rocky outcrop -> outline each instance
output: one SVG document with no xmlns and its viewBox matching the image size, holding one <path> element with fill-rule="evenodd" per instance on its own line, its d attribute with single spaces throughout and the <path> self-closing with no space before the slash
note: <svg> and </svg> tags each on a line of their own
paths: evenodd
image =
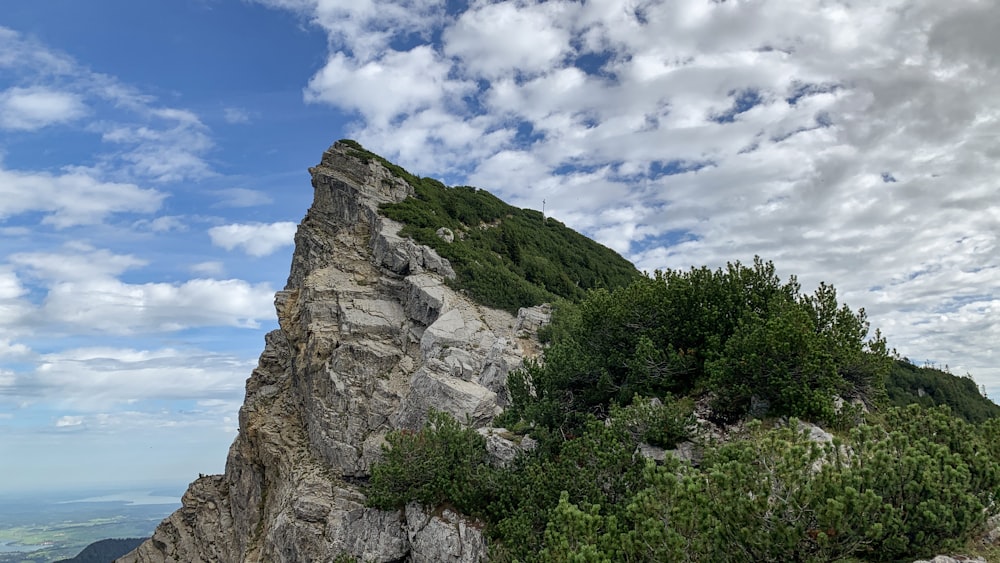
<svg viewBox="0 0 1000 563">
<path fill-rule="evenodd" d="M 477 305 L 444 283 L 455 275 L 449 263 L 432 250 L 397 235 L 400 224 L 379 215 L 379 204 L 401 201 L 412 194 L 412 187 L 378 163 L 339 143 L 327 150 L 318 166 L 310 169 L 315 195 L 313 204 L 299 227 L 287 286 L 274 297 L 280 328 L 267 335 L 259 363 L 247 383 L 239 434 L 231 447 L 224 475 L 203 477 L 194 482 L 184 496 L 183 507 L 162 523 L 151 539 L 119 562 L 276 562 L 331 561 L 342 556 L 360 561 L 482 561 L 487 553 L 480 524 L 450 510 L 437 511 L 413 505 L 394 513 L 365 507 L 361 487 L 373 462 L 379 458 L 385 435 L 393 429 L 421 427 L 432 408 L 484 427 L 506 404 L 506 375 L 538 350 L 533 333 L 548 316 L 543 308 L 524 312 L 518 317 Z"/>
</svg>

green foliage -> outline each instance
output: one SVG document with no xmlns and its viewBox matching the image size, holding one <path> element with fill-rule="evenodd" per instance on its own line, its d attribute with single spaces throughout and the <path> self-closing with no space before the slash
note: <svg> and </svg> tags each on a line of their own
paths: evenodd
<svg viewBox="0 0 1000 563">
<path fill-rule="evenodd" d="M 488 470 L 488 458 L 483 437 L 470 428 L 463 426 L 446 413 L 432 412 L 424 428 L 415 432 L 402 430 L 393 432 L 386 436 L 388 445 L 384 450 L 384 460 L 373 467 L 367 496 L 369 505 L 385 509 L 399 508 L 412 500 L 430 506 L 436 506 L 448 500 L 466 514 L 478 514 L 482 500 L 479 493 L 480 479 Z"/>
<path fill-rule="evenodd" d="M 1000 416 L 1000 407 L 982 395 L 971 377 L 956 376 L 941 370 L 928 367 L 918 367 L 903 358 L 895 361 L 886 379 L 885 384 L 889 402 L 894 406 L 904 406 L 910 404 L 917 404 L 927 407 L 938 405 L 949 405 L 954 414 L 971 422 L 980 422 Z"/>
<path fill-rule="evenodd" d="M 995 512 L 997 456 L 981 450 L 993 442 L 987 432 L 996 428 L 977 428 L 943 411 L 914 408 L 891 410 L 886 417 L 894 430 L 878 425 L 859 425 L 848 442 L 816 443 L 792 419 L 786 427 L 764 432 L 758 423 L 748 438 L 710 449 L 701 467 L 680 466 L 675 462 L 661 466 L 647 465 L 643 478 L 645 486 L 629 498 L 626 509 L 573 502 L 564 494 L 553 509 L 544 537 L 541 561 L 708 561 L 717 562 L 774 561 L 826 562 L 850 558 L 881 561 L 927 556 L 960 545 L 982 525 L 987 515 Z"/>
<path fill-rule="evenodd" d="M 608 424 L 591 418 L 581 434 L 564 440 L 546 440 L 534 454 L 520 457 L 514 466 L 503 471 L 497 480 L 497 488 L 491 493 L 494 499 L 489 508 L 489 522 L 493 523 L 494 537 L 502 542 L 517 559 L 525 561 L 548 561 L 538 556 L 544 545 L 544 535 L 554 508 L 564 492 L 568 502 L 579 503 L 599 512 L 601 506 L 617 512 L 621 510 L 632 491 L 641 486 L 643 465 L 635 456 L 636 441 L 624 422 Z"/>
<path fill-rule="evenodd" d="M 553 322 L 540 334 L 546 346 L 544 361 L 530 362 L 507 379 L 512 405 L 496 422 L 531 434 L 540 445 L 506 467 L 491 466 L 482 436 L 441 413 L 433 413 L 422 431 L 390 433 L 383 461 L 375 464 L 367 493 L 369 505 L 392 510 L 414 500 L 430 506 L 450 505 L 485 522 L 496 560 L 531 562 L 694 562 L 888 560 L 926 556 L 965 542 L 998 508 L 1000 481 L 1000 422 L 993 405 L 981 402 L 971 380 L 945 377 L 892 359 L 878 330 L 871 333 L 865 313 L 840 304 L 834 287 L 824 284 L 804 295 L 794 277 L 782 283 L 770 261 L 640 275 L 622 258 L 534 211 L 514 209 L 484 191 L 415 176 L 354 144 L 346 143 L 359 159 L 380 161 L 414 188 L 415 197 L 383 208 L 383 213 L 406 224 L 401 233 L 436 249 L 458 272 L 454 285 L 487 305 L 513 310 L 545 301 L 556 302 Z M 672 448 L 695 430 L 691 396 L 714 396 L 713 410 L 724 420 L 745 417 L 753 400 L 769 404 L 768 415 L 810 418 L 839 425 L 844 434 L 830 443 L 813 442 L 794 418 L 774 430 L 752 421 L 748 435 L 721 445 L 705 445 L 701 466 L 691 466 L 670 456 L 659 466 L 637 454 L 639 442 Z M 881 409 L 866 420 L 857 409 L 834 414 L 835 395 L 873 406 L 914 401 L 955 406 L 966 421 L 944 408 Z M 454 243 L 443 242 L 434 232 L 444 226 L 457 233 Z"/>
<path fill-rule="evenodd" d="M 634 395 L 656 397 L 671 393 L 684 395 L 714 391 L 716 416 L 732 420 L 747 413 L 753 397 L 768 402 L 771 415 L 788 415 L 833 421 L 835 395 L 877 403 L 883 396 L 883 378 L 891 361 L 880 333 L 868 338 L 869 327 L 863 310 L 856 313 L 837 303 L 835 288 L 822 283 L 813 295 L 802 295 L 794 278 L 782 284 L 772 263 L 756 259 L 751 267 L 736 262 L 714 271 L 707 268 L 661 272 L 613 290 L 596 289 L 578 304 L 564 303 L 555 309 L 544 364 L 531 364 L 510 379 L 513 407 L 506 420 L 518 417 L 549 428 L 575 429 L 587 415 L 606 416 L 612 403 L 627 404 Z"/>
<path fill-rule="evenodd" d="M 486 191 L 468 186 L 448 187 L 435 179 L 418 177 L 381 157 L 364 149 L 355 141 L 343 140 L 339 142 L 351 148 L 349 154 L 365 162 L 376 160 L 414 188 L 414 196 L 401 202 L 383 205 L 380 211 L 387 216 L 404 224 L 400 234 L 433 248 L 451 263 L 457 277 L 452 284 L 483 304 L 515 313 L 521 307 L 536 305 L 562 298 L 578 300 L 584 297 L 588 289 L 603 287 L 612 288 L 627 284 L 641 275 L 633 265 L 613 251 L 534 210 L 514 208 Z M 435 234 L 442 227 L 451 229 L 457 237 L 450 243 L 444 241 Z"/>
<path fill-rule="evenodd" d="M 849 437 L 819 444 L 795 420 L 770 431 L 754 420 L 746 437 L 708 448 L 700 467 L 683 464 L 672 456 L 659 466 L 635 454 L 636 443 L 668 412 L 653 402 L 639 399 L 627 408 L 614 408 L 609 421 L 588 420 L 581 435 L 549 440 L 533 454 L 520 456 L 510 468 L 489 466 L 482 437 L 443 414 L 434 414 L 422 432 L 392 434 L 385 459 L 373 467 L 368 504 L 391 510 L 414 500 L 433 506 L 446 503 L 485 520 L 498 559 L 529 562 L 569 561 L 698 562 L 789 561 L 818 562 L 848 559 L 883 561 L 926 556 L 962 545 L 996 511 L 1000 490 L 1000 445 L 993 439 L 1000 428 L 1000 418 L 977 426 L 953 416 L 946 407 L 930 410 L 915 406 L 884 411 L 878 420 L 852 428 Z"/>
<path fill-rule="evenodd" d="M 622 428 L 629 433 L 633 442 L 644 443 L 665 448 L 674 448 L 678 443 L 690 438 L 697 425 L 693 412 L 694 404 L 690 399 L 677 400 L 668 395 L 662 399 L 649 399 L 636 396 L 628 407 L 612 406 L 610 418 L 612 425 Z"/>
<path fill-rule="evenodd" d="M 998 484 L 998 457 L 984 455 L 994 437 L 982 435 L 980 430 L 951 415 L 947 408 L 929 410 L 911 406 L 904 409 L 893 409 L 887 413 L 885 427 L 863 426 L 853 431 L 854 456 L 851 468 L 868 488 L 879 496 L 882 503 L 879 521 L 885 535 L 871 547 L 872 556 L 888 560 L 914 554 L 928 554 L 959 545 L 982 525 L 989 510 L 994 511 Z"/>
</svg>

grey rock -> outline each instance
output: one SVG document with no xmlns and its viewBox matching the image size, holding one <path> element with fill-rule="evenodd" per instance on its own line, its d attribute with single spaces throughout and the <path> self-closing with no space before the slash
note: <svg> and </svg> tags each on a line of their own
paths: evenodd
<svg viewBox="0 0 1000 563">
<path fill-rule="evenodd" d="M 486 560 L 488 552 L 486 542 L 482 532 L 482 523 L 473 521 L 449 509 L 444 509 L 438 514 L 429 514 L 417 503 L 410 503 L 404 511 L 412 550 L 411 563 L 478 563 Z"/>
<path fill-rule="evenodd" d="M 477 429 L 478 433 L 484 437 L 491 464 L 497 467 L 505 467 L 509 465 L 522 453 L 534 450 L 538 442 L 528 436 L 516 436 L 512 434 L 505 428 L 484 427 Z"/>
<path fill-rule="evenodd" d="M 834 438 L 832 434 L 824 430 L 820 427 L 814 424 L 802 421 L 798 421 L 797 429 L 800 431 L 807 431 L 807 438 L 811 441 L 819 443 L 827 443 L 832 442 Z"/>
<path fill-rule="evenodd" d="M 663 448 L 644 443 L 640 443 L 636 449 L 636 453 L 643 458 L 659 463 L 663 463 L 666 459 L 668 452 Z"/>
<path fill-rule="evenodd" d="M 239 433 L 230 449 L 224 474 L 197 479 L 185 494 L 182 508 L 165 520 L 149 540 L 119 561 L 130 563 L 331 561 L 343 554 L 361 561 L 436 561 L 477 562 L 485 559 L 486 550 L 479 524 L 451 511 L 427 513 L 410 507 L 404 512 L 365 508 L 363 491 L 351 483 L 368 478 L 371 465 L 380 458 L 388 431 L 421 426 L 432 408 L 482 427 L 502 410 L 507 374 L 539 349 L 534 335 L 543 315 L 531 313 L 522 322 L 510 314 L 479 306 L 444 283 L 455 274 L 448 262 L 431 249 L 398 235 L 399 224 L 378 214 L 380 204 L 402 201 L 414 190 L 377 161 L 355 158 L 349 146 L 331 146 L 311 173 L 315 200 L 299 227 L 288 282 L 274 297 L 279 329 L 268 334 L 258 365 L 246 383 L 246 398 L 239 415 Z"/>
<path fill-rule="evenodd" d="M 440 238 L 446 242 L 451 243 L 454 241 L 454 234 L 452 230 L 445 227 L 441 227 L 436 231 L 436 235 Z"/>
<path fill-rule="evenodd" d="M 666 453 L 675 457 L 683 462 L 696 466 L 700 464 L 703 457 L 703 451 L 698 445 L 690 441 L 685 441 L 676 445 L 676 448 L 669 450 Z"/>
</svg>

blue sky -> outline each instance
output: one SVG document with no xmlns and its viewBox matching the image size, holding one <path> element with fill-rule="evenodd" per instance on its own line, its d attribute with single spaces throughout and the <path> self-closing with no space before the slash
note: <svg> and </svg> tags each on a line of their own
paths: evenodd
<svg viewBox="0 0 1000 563">
<path fill-rule="evenodd" d="M 294 227 L 312 201 L 307 169 L 336 138 L 349 137 L 419 173 L 486 188 L 518 206 L 540 208 L 624 254 L 642 269 L 718 266 L 760 254 L 809 289 L 826 280 L 853 307 L 863 307 L 901 355 L 970 373 L 994 396 L 1000 393 L 1000 374 L 992 350 L 1000 335 L 1000 260 L 996 241 L 1000 226 L 1000 67 L 999 11 L 987 1 L 880 0 L 861 4 L 823 0 L 504 2 L 239 0 L 52 1 L 10 3 L 0 15 L 0 469 L 1 491 L 185 483 L 200 473 L 221 472 L 247 378 L 274 322 L 272 296 L 287 277 Z"/>
</svg>

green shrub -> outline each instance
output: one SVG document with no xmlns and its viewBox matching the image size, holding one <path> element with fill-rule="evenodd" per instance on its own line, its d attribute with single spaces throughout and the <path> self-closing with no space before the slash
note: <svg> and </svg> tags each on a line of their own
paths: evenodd
<svg viewBox="0 0 1000 563">
<path fill-rule="evenodd" d="M 490 471 L 484 438 L 473 429 L 460 424 L 446 413 L 432 412 L 424 428 L 416 432 L 403 430 L 391 432 L 386 438 L 388 443 L 383 452 L 383 459 L 373 466 L 367 494 L 368 505 L 389 510 L 399 508 L 411 501 L 416 501 L 432 508 L 448 501 L 467 514 L 478 514 L 484 501 L 480 493 L 481 480 Z"/>
<path fill-rule="evenodd" d="M 753 397 L 770 403 L 769 415 L 789 415 L 824 421 L 835 421 L 834 397 L 838 395 L 877 405 L 884 395 L 883 378 L 892 362 L 880 333 L 868 336 L 869 327 L 863 310 L 856 313 L 838 303 L 833 287 L 822 283 L 813 295 L 801 295 L 795 278 L 783 283 L 776 277 L 773 264 L 757 259 L 752 266 L 729 264 L 726 269 L 658 272 L 622 288 L 593 290 L 578 304 L 563 302 L 555 309 L 544 364 L 531 365 L 511 378 L 512 408 L 505 421 L 520 417 L 531 423 L 564 430 L 579 426 L 585 415 L 606 416 L 612 403 L 627 405 L 633 396 L 660 397 L 668 394 L 687 395 L 714 391 L 714 415 L 723 420 L 734 420 L 746 415 Z"/>
</svg>

